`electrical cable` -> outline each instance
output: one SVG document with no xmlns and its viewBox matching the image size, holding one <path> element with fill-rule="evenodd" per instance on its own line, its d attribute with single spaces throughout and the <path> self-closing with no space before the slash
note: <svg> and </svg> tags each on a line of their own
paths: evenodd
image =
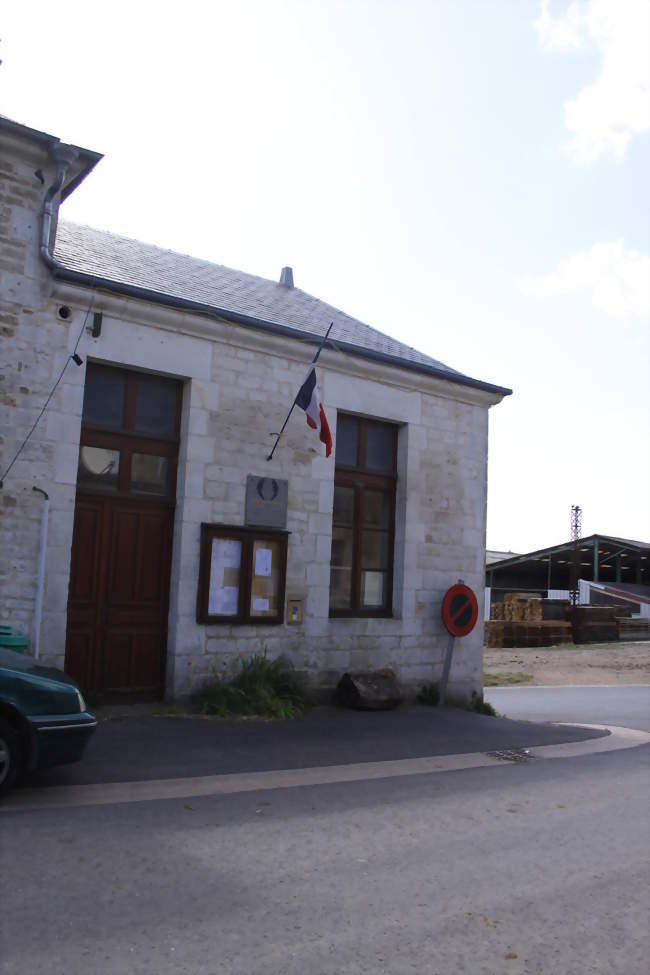
<svg viewBox="0 0 650 975">
<path fill-rule="evenodd" d="M 4 481 L 27 444 L 49 404 L 61 380 L 70 361 L 74 361 L 76 365 L 80 366 L 83 362 L 82 358 L 78 355 L 77 350 L 84 332 L 88 318 L 94 302 L 95 296 L 95 292 L 93 291 L 89 305 L 86 311 L 81 329 L 78 336 L 72 353 L 68 356 L 60 373 L 41 410 L 34 423 L 24 439 L 4 473 L 0 479 L 0 490 L 4 485 Z"/>
</svg>

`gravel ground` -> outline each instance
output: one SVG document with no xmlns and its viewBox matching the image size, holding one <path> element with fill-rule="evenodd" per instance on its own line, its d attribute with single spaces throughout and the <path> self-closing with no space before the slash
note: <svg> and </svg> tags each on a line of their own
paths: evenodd
<svg viewBox="0 0 650 975">
<path fill-rule="evenodd" d="M 532 674 L 533 679 L 525 683 L 532 685 L 613 685 L 650 683 L 650 641 L 583 645 L 579 646 L 568 645 L 546 648 L 519 648 L 495 650 L 484 649 L 484 674 Z"/>
</svg>

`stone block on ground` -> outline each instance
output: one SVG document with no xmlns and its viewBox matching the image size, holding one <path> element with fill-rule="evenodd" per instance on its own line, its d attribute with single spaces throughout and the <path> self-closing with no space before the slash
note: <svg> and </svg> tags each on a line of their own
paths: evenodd
<svg viewBox="0 0 650 975">
<path fill-rule="evenodd" d="M 337 686 L 336 694 L 337 702 L 344 707 L 363 710 L 386 710 L 396 708 L 403 701 L 403 693 L 392 669 L 386 668 L 380 670 L 350 673 L 346 672 L 341 678 Z"/>
</svg>

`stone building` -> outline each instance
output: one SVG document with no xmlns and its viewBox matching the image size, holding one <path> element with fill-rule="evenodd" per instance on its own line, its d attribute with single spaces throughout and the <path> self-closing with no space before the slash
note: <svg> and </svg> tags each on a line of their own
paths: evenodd
<svg viewBox="0 0 650 975">
<path fill-rule="evenodd" d="M 274 282 L 99 231 L 58 221 L 59 206 L 102 157 L 8 120 L 0 118 L 0 384 L 0 620 L 30 633 L 31 653 L 66 669 L 89 691 L 175 696 L 188 692 L 210 675 L 231 672 L 241 658 L 259 652 L 285 656 L 318 687 L 332 686 L 343 671 L 392 665 L 406 686 L 439 677 L 447 638 L 439 616 L 445 590 L 461 577 L 483 599 L 485 546 L 488 409 L 510 391 L 463 375 L 297 289 L 289 268 Z M 297 408 L 271 461 L 270 448 L 330 321 L 333 330 L 317 364 L 319 385 L 335 444 L 330 458 Z M 464 698 L 482 686 L 482 624 L 457 644 L 449 691 Z M 5 473 L 46 403 L 46 408 L 10 470 Z"/>
</svg>

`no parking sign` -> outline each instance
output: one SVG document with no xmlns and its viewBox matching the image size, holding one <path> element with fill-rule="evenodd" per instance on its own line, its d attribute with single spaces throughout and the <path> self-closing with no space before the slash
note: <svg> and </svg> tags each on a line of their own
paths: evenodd
<svg viewBox="0 0 650 975">
<path fill-rule="evenodd" d="M 476 596 L 470 588 L 459 582 L 448 590 L 442 602 L 442 620 L 449 633 L 455 637 L 461 637 L 469 634 L 476 624 L 478 616 L 478 605 Z"/>
<path fill-rule="evenodd" d="M 478 616 L 478 603 L 474 592 L 460 580 L 451 587 L 444 596 L 441 610 L 443 623 L 450 635 L 448 641 L 440 687 L 440 703 L 444 706 L 451 665 L 455 638 L 467 635 L 471 632 L 476 624 Z"/>
</svg>

